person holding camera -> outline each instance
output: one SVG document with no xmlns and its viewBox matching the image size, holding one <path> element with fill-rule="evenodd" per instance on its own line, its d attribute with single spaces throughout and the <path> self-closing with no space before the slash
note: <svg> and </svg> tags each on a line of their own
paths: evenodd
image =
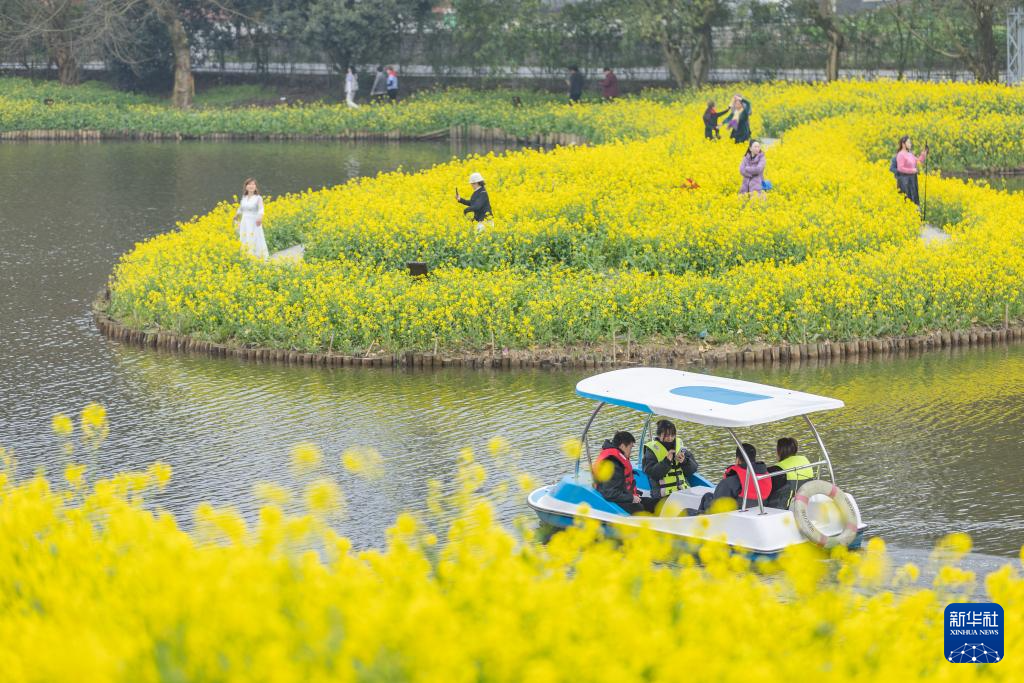
<svg viewBox="0 0 1024 683">
<path fill-rule="evenodd" d="M 918 164 L 923 163 L 928 155 L 928 146 L 926 142 L 923 153 L 919 156 L 915 156 L 912 150 L 912 141 L 908 135 L 903 135 L 899 140 L 898 150 L 896 157 L 897 183 L 900 190 L 906 197 L 916 205 L 920 206 L 918 190 Z"/>
<path fill-rule="evenodd" d="M 651 496 L 656 499 L 669 495 L 673 492 L 689 488 L 687 477 L 697 472 L 698 464 L 692 453 L 683 447 L 677 436 L 676 426 L 670 421 L 662 419 L 656 423 L 656 438 L 644 444 L 642 468 L 649 479 L 651 487 Z"/>
<path fill-rule="evenodd" d="M 469 182 L 474 189 L 470 199 L 463 198 L 456 188 L 455 197 L 458 202 L 466 206 L 463 213 L 476 222 L 478 232 L 485 228 L 485 222 L 493 216 L 483 177 L 480 173 L 474 172 L 469 176 Z"/>
</svg>

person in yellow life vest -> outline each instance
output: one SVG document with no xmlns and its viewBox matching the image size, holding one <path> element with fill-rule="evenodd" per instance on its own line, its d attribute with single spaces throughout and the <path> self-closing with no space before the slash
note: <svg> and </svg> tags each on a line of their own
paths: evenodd
<svg viewBox="0 0 1024 683">
<path fill-rule="evenodd" d="M 788 508 L 794 494 L 804 481 L 815 479 L 814 471 L 806 457 L 798 454 L 798 442 L 789 436 L 778 439 L 776 450 L 779 461 L 777 466 L 768 467 L 769 472 L 779 472 L 794 468 L 799 468 L 782 475 L 772 477 L 772 493 L 767 502 L 770 507 Z"/>
<path fill-rule="evenodd" d="M 667 496 L 673 492 L 689 488 L 687 478 L 698 470 L 698 464 L 692 453 L 683 447 L 677 436 L 676 426 L 670 421 L 662 419 L 656 423 L 656 438 L 644 444 L 642 463 L 642 469 L 649 479 L 651 487 L 651 496 L 656 499 Z"/>
</svg>

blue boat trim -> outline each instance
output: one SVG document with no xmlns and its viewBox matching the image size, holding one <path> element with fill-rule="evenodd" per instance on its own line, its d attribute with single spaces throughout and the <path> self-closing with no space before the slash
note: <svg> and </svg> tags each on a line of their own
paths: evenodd
<svg viewBox="0 0 1024 683">
<path fill-rule="evenodd" d="M 669 393 L 674 395 L 698 399 L 728 405 L 739 405 L 751 402 L 770 399 L 770 396 L 734 390 L 722 387 L 717 387 L 694 385 L 682 386 L 671 389 Z"/>
<path fill-rule="evenodd" d="M 577 389 L 576 393 L 582 397 L 614 405 L 630 408 L 645 413 L 653 413 L 652 409 L 648 406 L 644 404 L 608 397 L 581 391 Z"/>
<path fill-rule="evenodd" d="M 571 476 L 565 476 L 554 486 L 549 490 L 549 495 L 557 500 L 575 505 L 584 504 L 588 505 L 591 509 L 618 515 L 629 516 L 622 507 L 603 498 L 596 490 L 589 486 L 585 486 L 575 482 Z"/>
</svg>

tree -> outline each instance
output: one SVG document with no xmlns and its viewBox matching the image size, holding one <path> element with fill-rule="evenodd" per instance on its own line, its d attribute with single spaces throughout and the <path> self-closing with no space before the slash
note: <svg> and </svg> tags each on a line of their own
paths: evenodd
<svg viewBox="0 0 1024 683">
<path fill-rule="evenodd" d="M 83 52 L 93 44 L 95 27 L 90 20 L 90 6 L 80 0 L 5 0 L 0 6 L 0 39 L 10 47 L 16 46 L 25 51 L 31 51 L 36 47 L 42 47 L 52 63 L 56 65 L 60 82 L 66 85 L 77 84 L 80 79 L 80 64 Z"/>
<path fill-rule="evenodd" d="M 827 42 L 827 53 L 825 67 L 826 80 L 833 81 L 839 78 L 840 59 L 842 51 L 845 46 L 845 37 L 841 21 L 836 12 L 836 0 L 787 0 L 788 9 L 796 16 L 809 21 L 824 34 Z"/>
<path fill-rule="evenodd" d="M 699 87 L 706 82 L 713 55 L 713 28 L 728 18 L 728 4 L 723 0 L 693 0 L 689 3 L 676 0 L 623 0 L 621 12 L 627 31 L 640 41 L 654 41 L 660 46 L 665 63 L 678 87 Z"/>
<path fill-rule="evenodd" d="M 543 62 L 549 59 L 547 46 L 564 41 L 564 28 L 551 21 L 551 14 L 543 11 L 539 0 L 451 0 L 449 13 L 432 35 L 431 50 L 436 66 L 466 65 L 481 69 L 485 68 L 495 75 L 506 69 L 513 69 L 528 62 L 536 51 Z M 566 67 L 567 59 L 563 50 L 561 67 Z"/>
<path fill-rule="evenodd" d="M 185 26 L 185 5 L 179 0 L 147 0 L 148 4 L 167 30 L 174 59 L 174 73 L 172 91 L 172 105 L 185 110 L 191 107 L 194 96 L 194 80 L 192 72 L 191 45 Z"/>
<path fill-rule="evenodd" d="M 277 0 L 273 21 L 283 37 L 302 42 L 321 52 L 332 67 L 339 72 L 354 64 L 393 59 L 396 45 L 400 42 L 404 31 L 414 27 L 422 14 L 429 9 L 429 2 L 417 0 Z"/>
<path fill-rule="evenodd" d="M 930 51 L 964 63 L 971 71 L 978 82 L 995 82 L 998 78 L 999 50 L 994 30 L 998 18 L 1008 7 L 1008 0 L 927 0 L 925 10 L 935 17 L 938 27 L 930 36 L 917 31 L 912 32 Z"/>
</svg>

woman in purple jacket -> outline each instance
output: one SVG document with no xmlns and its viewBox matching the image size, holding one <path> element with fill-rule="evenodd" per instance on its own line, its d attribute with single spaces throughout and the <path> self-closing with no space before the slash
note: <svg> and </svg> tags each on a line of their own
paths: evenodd
<svg viewBox="0 0 1024 683">
<path fill-rule="evenodd" d="M 742 178 L 740 193 L 746 201 L 750 193 L 758 193 L 763 200 L 765 196 L 763 184 L 766 159 L 758 140 L 751 140 L 740 164 L 740 171 Z"/>
</svg>

